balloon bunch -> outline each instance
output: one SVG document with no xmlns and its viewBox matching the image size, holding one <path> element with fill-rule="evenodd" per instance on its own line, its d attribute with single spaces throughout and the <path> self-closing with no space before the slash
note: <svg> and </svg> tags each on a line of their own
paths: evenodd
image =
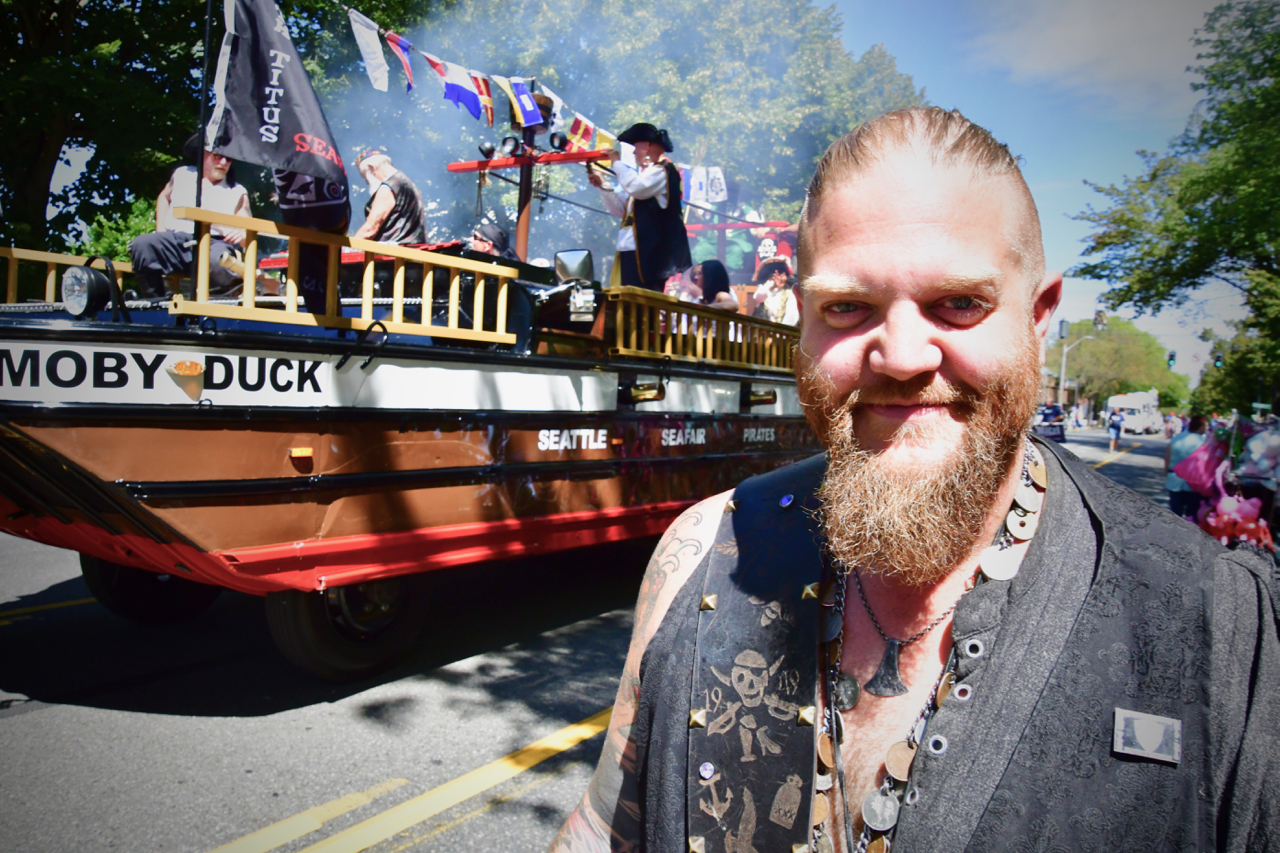
<svg viewBox="0 0 1280 853">
<path fill-rule="evenodd" d="M 1197 521 L 1200 527 L 1223 544 L 1229 546 L 1235 542 L 1252 544 L 1275 552 L 1274 541 L 1266 519 L 1261 518 L 1262 500 L 1256 497 L 1247 499 L 1226 493 L 1222 479 L 1231 462 L 1224 460 L 1218 467 L 1214 477 L 1218 498 L 1204 501 L 1197 514 Z"/>
<path fill-rule="evenodd" d="M 1280 432 L 1270 431 L 1261 431 L 1249 438 L 1245 444 L 1240 464 L 1236 471 L 1239 476 L 1275 479 L 1280 476 Z"/>
</svg>

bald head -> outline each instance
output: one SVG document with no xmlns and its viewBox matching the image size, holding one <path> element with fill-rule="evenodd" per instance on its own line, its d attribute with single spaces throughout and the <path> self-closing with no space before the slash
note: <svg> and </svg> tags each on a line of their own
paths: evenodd
<svg viewBox="0 0 1280 853">
<path fill-rule="evenodd" d="M 1017 257 L 1028 288 L 1035 288 L 1046 272 L 1038 212 L 1014 156 L 985 129 L 968 120 L 956 110 L 946 111 L 936 107 L 914 107 L 884 114 L 856 128 L 830 146 L 820 162 L 810 185 L 798 232 L 799 271 L 802 284 L 811 271 L 812 227 L 826 201 L 840 190 L 850 187 L 867 174 L 882 169 L 892 169 L 904 159 L 923 159 L 935 170 L 956 171 L 978 185 L 1005 186 L 1010 209 L 1002 226 L 1011 252 Z"/>
</svg>

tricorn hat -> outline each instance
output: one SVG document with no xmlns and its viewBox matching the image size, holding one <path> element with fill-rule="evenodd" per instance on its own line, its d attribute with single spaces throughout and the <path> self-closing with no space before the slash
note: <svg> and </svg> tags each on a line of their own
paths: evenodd
<svg viewBox="0 0 1280 853">
<path fill-rule="evenodd" d="M 646 142 L 661 145 L 664 151 L 669 153 L 673 151 L 674 147 L 666 130 L 660 129 L 649 123 L 637 123 L 628 128 L 616 137 L 619 141 L 631 144 L 639 142 Z"/>
</svg>

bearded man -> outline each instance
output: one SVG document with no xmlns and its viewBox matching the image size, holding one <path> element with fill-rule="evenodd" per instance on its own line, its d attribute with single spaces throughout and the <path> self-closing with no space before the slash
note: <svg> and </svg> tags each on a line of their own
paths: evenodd
<svg viewBox="0 0 1280 853">
<path fill-rule="evenodd" d="M 1230 552 L 1162 508 L 1101 477 L 1065 451 L 1029 438 L 1047 331 L 1063 285 L 1060 273 L 1046 273 L 1037 213 L 1014 157 L 986 131 L 954 111 L 916 107 L 880 116 L 829 148 L 811 184 L 798 235 L 802 340 L 796 357 L 800 396 L 826 454 L 750 480 L 685 512 L 660 542 L 642 587 L 633 638 L 602 756 L 588 791 L 552 846 L 554 850 L 751 851 L 938 851 L 1261 850 L 1277 846 L 1277 793 L 1266 780 L 1280 768 L 1280 657 L 1268 564 L 1253 554 Z"/>
</svg>

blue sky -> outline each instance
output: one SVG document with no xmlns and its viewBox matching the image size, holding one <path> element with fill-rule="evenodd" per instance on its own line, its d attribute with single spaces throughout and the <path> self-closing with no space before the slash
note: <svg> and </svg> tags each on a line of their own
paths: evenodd
<svg viewBox="0 0 1280 853">
<path fill-rule="evenodd" d="M 1190 87 L 1196 77 L 1185 69 L 1196 62 L 1192 37 L 1214 3 L 1203 0 L 959 0 L 900 0 L 892 3 L 842 0 L 834 5 L 842 17 L 844 45 L 856 55 L 881 42 L 934 105 L 959 109 L 1025 158 L 1023 168 L 1041 215 L 1048 265 L 1062 272 L 1078 263 L 1089 225 L 1068 218 L 1103 200 L 1082 181 L 1111 184 L 1142 171 L 1137 149 L 1162 151 L 1182 130 L 1198 99 Z M 1193 304 L 1139 319 L 1136 323 L 1179 354 L 1175 369 L 1196 381 L 1210 347 L 1196 338 L 1205 326 L 1226 334 L 1224 321 L 1244 315 L 1237 294 L 1227 286 L 1201 290 Z M 1074 321 L 1091 317 L 1103 283 L 1068 278 L 1058 317 Z"/>
</svg>

